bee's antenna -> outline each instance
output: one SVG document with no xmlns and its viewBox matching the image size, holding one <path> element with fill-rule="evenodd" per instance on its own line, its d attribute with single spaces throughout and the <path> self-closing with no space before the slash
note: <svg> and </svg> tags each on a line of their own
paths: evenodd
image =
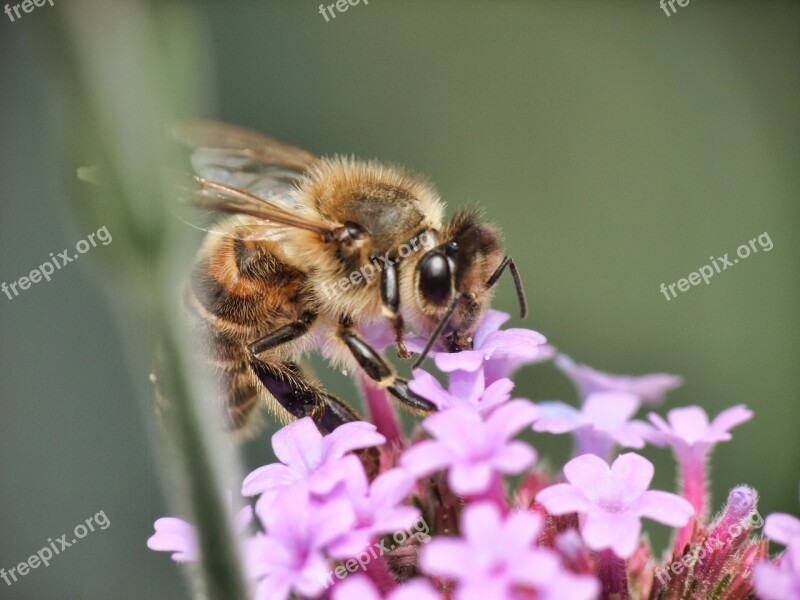
<svg viewBox="0 0 800 600">
<path fill-rule="evenodd" d="M 461 298 L 461 293 L 457 293 L 449 305 L 447 309 L 434 330 L 431 334 L 422 352 L 417 360 L 412 364 L 412 369 L 416 369 L 423 363 L 434 343 L 449 320 L 456 307 L 458 302 Z"/>
<path fill-rule="evenodd" d="M 518 270 L 513 260 L 510 256 L 506 256 L 494 273 L 487 282 L 486 287 L 491 288 L 496 284 L 506 267 L 508 267 L 513 278 L 520 308 L 520 316 L 523 320 L 527 316 L 528 310 L 523 284 Z"/>
</svg>

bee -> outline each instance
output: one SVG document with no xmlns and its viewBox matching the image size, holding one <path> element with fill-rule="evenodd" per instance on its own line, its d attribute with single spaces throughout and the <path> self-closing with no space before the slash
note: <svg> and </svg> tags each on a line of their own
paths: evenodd
<svg viewBox="0 0 800 600">
<path fill-rule="evenodd" d="M 485 222 L 477 211 L 463 210 L 444 222 L 444 205 L 430 183 L 398 166 L 344 157 L 321 158 L 295 146 L 239 127 L 206 120 L 176 125 L 174 135 L 193 149 L 190 160 L 195 173 L 182 184 L 179 196 L 190 205 L 228 214 L 208 232 L 195 260 L 184 299 L 192 319 L 208 341 L 208 362 L 216 374 L 229 429 L 248 433 L 264 404 L 283 421 L 310 416 L 323 434 L 345 423 L 362 418 L 348 402 L 330 393 L 305 373 L 300 362 L 306 352 L 316 349 L 338 366 L 360 374 L 414 412 L 427 414 L 437 407 L 413 393 L 365 332 L 382 327 L 403 359 L 411 356 L 404 343 L 406 324 L 428 340 L 414 366 L 419 365 L 434 345 L 452 353 L 472 347 L 472 337 L 502 272 L 508 267 L 515 282 L 523 318 L 527 311 L 520 277 L 514 261 L 503 253 L 500 231 Z"/>
</svg>

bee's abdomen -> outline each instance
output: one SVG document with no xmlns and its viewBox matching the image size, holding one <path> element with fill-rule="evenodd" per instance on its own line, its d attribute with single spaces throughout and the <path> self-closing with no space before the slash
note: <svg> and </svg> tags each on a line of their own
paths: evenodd
<svg viewBox="0 0 800 600">
<path fill-rule="evenodd" d="M 303 287 L 306 281 L 306 274 L 286 263 L 278 249 L 269 243 L 247 241 L 231 238 L 219 238 L 202 252 L 194 265 L 189 283 L 184 290 L 184 302 L 195 330 L 202 342 L 208 364 L 214 369 L 217 386 L 217 396 L 223 407 L 228 429 L 247 435 L 256 429 L 259 407 L 265 405 L 284 421 L 287 417 L 286 411 L 279 407 L 252 371 L 247 345 L 286 324 L 295 321 L 302 312 L 304 303 Z"/>
<path fill-rule="evenodd" d="M 248 363 L 242 362 L 224 369 L 220 369 L 218 374 L 219 396 L 223 403 L 227 426 L 229 430 L 245 434 L 255 429 L 259 408 L 264 401 L 263 386 L 253 374 Z"/>
<path fill-rule="evenodd" d="M 274 329 L 275 325 L 296 319 L 298 315 L 298 305 L 302 303 L 301 290 L 306 280 L 306 274 L 285 262 L 275 248 L 263 242 L 245 241 L 226 237 L 200 256 L 193 269 L 187 299 L 188 308 L 214 327 L 248 342 L 253 340 L 254 335 Z"/>
</svg>

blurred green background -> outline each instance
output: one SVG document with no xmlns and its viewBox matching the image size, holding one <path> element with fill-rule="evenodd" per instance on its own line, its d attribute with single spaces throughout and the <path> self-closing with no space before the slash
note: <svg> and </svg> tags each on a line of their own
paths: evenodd
<svg viewBox="0 0 800 600">
<path fill-rule="evenodd" d="M 662 409 L 699 403 L 712 415 L 733 404 L 746 403 L 756 416 L 717 449 L 713 463 L 714 507 L 738 483 L 750 483 L 761 492 L 760 512 L 798 512 L 800 387 L 798 191 L 800 187 L 800 6 L 795 2 L 692 2 L 668 18 L 655 2 L 369 1 L 326 23 L 314 1 L 248 2 L 143 5 L 149 25 L 169 37 L 169 8 L 187 17 L 176 35 L 188 36 L 195 51 L 181 60 L 197 84 L 192 102 L 178 103 L 177 117 L 209 116 L 270 133 L 321 154 L 344 153 L 402 163 L 432 178 L 451 210 L 464 203 L 478 203 L 505 232 L 509 252 L 520 264 L 533 312 L 526 323 L 576 360 L 616 373 L 673 372 L 687 380 Z M 147 396 L 147 325 L 130 337 L 131 321 L 114 301 L 116 280 L 98 267 L 104 251 L 126 242 L 109 226 L 114 239 L 11 301 L 0 294 L 2 405 L 0 416 L 0 566 L 9 569 L 101 509 L 112 522 L 9 588 L 0 580 L 0 599 L 183 599 L 187 588 L 168 557 L 145 549 L 153 520 L 167 512 L 151 441 L 157 428 Z M 147 99 L 152 90 L 126 88 L 131 53 L 103 27 L 111 5 L 120 14 L 116 27 L 126 27 L 124 4 L 55 1 L 12 23 L 0 14 L 0 280 L 10 283 L 107 222 L 78 222 L 68 196 L 76 189 L 70 178 L 81 161 L 70 133 L 72 117 L 65 78 L 70 66 L 55 37 L 68 24 L 115 69 L 105 93 Z M 764 232 L 775 242 L 771 252 L 760 252 L 668 303 L 659 289 Z M 516 393 L 534 399 L 576 399 L 571 385 L 550 365 L 536 365 L 520 373 Z M 558 464 L 568 455 L 568 439 L 535 436 L 540 454 Z M 674 485 L 674 466 L 667 452 L 647 449 L 657 466 L 656 487 Z M 247 446 L 247 469 L 264 463 L 270 457 L 267 434 Z M 504 281 L 494 306 L 515 312 L 512 285 Z M 330 388 L 346 397 L 355 394 L 348 380 L 325 373 Z M 150 44 L 146 30 L 130 30 L 126 43 Z"/>
</svg>

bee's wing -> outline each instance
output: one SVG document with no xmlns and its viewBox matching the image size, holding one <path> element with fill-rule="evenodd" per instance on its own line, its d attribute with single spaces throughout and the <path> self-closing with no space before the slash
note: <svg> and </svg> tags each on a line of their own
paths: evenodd
<svg viewBox="0 0 800 600">
<path fill-rule="evenodd" d="M 297 198 L 293 191 L 319 158 L 302 149 L 287 143 L 241 127 L 212 121 L 199 120 L 181 123 L 173 127 L 172 131 L 174 136 L 194 149 L 190 160 L 196 173 L 205 179 L 222 183 L 286 205 L 292 208 L 296 207 Z"/>
<path fill-rule="evenodd" d="M 332 238 L 335 232 L 326 223 L 308 216 L 281 203 L 269 200 L 246 190 L 215 181 L 211 181 L 197 176 L 184 176 L 176 183 L 181 199 L 194 206 L 204 209 L 256 217 L 264 221 L 264 235 L 271 229 L 299 228 L 316 232 L 328 238 Z"/>
<path fill-rule="evenodd" d="M 299 183 L 307 176 L 308 172 L 320 159 L 307 151 L 287 143 L 248 129 L 215 121 L 197 120 L 178 124 L 172 128 L 173 136 L 194 149 L 191 158 L 192 165 L 198 176 L 184 179 L 180 186 L 182 198 L 195 206 L 212 210 L 252 216 L 265 220 L 262 235 L 266 237 L 284 234 L 287 228 L 303 228 L 329 237 L 333 232 L 327 224 L 301 213 L 296 191 Z"/>
<path fill-rule="evenodd" d="M 198 214 L 186 215 L 173 211 L 174 216 L 190 227 L 210 234 L 248 241 L 281 241 L 291 234 L 291 227 L 282 226 L 266 221 L 255 227 L 252 222 L 232 223 L 226 221 L 226 225 L 219 225 L 219 213 L 215 211 L 208 211 Z"/>
</svg>

